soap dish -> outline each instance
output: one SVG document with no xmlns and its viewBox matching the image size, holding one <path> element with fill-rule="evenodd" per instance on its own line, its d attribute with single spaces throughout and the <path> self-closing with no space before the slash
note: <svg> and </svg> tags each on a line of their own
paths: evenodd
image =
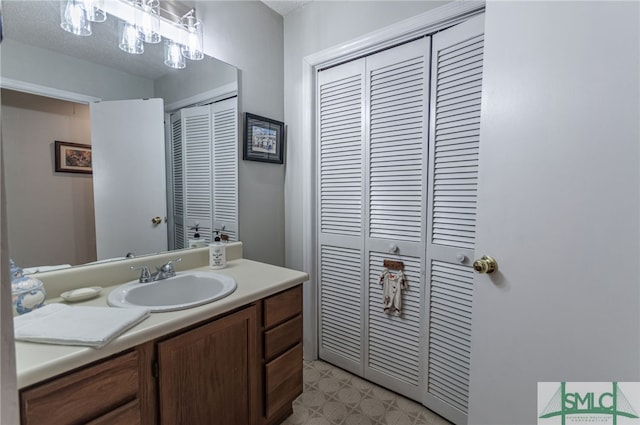
<svg viewBox="0 0 640 425">
<path fill-rule="evenodd" d="M 103 288 L 98 286 L 94 287 L 90 287 L 80 288 L 65 292 L 60 295 L 65 301 L 70 302 L 77 302 L 87 300 L 96 297 L 101 294 Z"/>
</svg>

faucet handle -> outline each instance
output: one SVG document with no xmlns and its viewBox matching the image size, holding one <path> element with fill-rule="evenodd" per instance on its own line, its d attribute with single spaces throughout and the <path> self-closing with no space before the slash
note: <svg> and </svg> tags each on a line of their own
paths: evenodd
<svg viewBox="0 0 640 425">
<path fill-rule="evenodd" d="M 182 261 L 182 258 L 176 258 L 178 259 L 173 259 L 168 261 L 167 263 L 162 266 L 161 266 L 159 270 L 163 272 L 168 273 L 174 272 L 173 262 L 174 263 L 176 263 Z"/>
<path fill-rule="evenodd" d="M 141 270 L 141 274 L 139 278 L 139 282 L 142 283 L 146 283 L 150 281 L 151 281 L 152 277 L 151 273 L 148 267 L 148 266 L 145 265 L 137 267 L 133 266 L 130 267 L 131 270 Z"/>
</svg>

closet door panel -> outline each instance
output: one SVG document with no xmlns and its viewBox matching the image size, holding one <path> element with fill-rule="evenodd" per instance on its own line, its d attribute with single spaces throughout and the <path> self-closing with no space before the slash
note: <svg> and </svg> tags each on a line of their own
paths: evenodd
<svg viewBox="0 0 640 425">
<path fill-rule="evenodd" d="M 399 241 L 422 242 L 424 233 L 424 169 L 426 162 L 425 147 L 427 111 L 429 47 L 427 38 L 367 57 L 367 110 L 369 121 L 367 148 L 368 168 L 368 237 Z"/>
<path fill-rule="evenodd" d="M 212 207 L 212 184 L 211 180 L 212 166 L 212 148 L 213 132 L 210 106 L 202 106 L 183 109 L 181 113 L 183 134 L 184 188 L 186 239 L 193 238 L 195 231 L 193 227 L 197 224 L 201 235 L 205 238 L 209 238 L 213 231 L 211 215 Z"/>
<path fill-rule="evenodd" d="M 395 256 L 395 260 L 403 262 L 407 288 L 402 291 L 401 315 L 388 314 L 383 309 L 383 287 L 380 282 L 380 277 L 383 270 L 383 260 L 389 256 L 383 252 L 369 251 L 368 270 L 368 336 L 367 345 L 368 351 L 366 374 L 367 379 L 374 381 L 402 394 L 412 394 L 419 388 L 421 381 L 421 327 L 422 321 L 421 298 L 423 283 L 421 272 L 421 258 L 401 255 Z"/>
<path fill-rule="evenodd" d="M 211 242 L 213 229 L 223 229 L 231 241 L 238 241 L 238 129 L 237 97 L 207 105 L 185 108 L 171 115 L 171 145 L 172 187 L 173 199 L 172 208 L 175 249 L 185 248 L 195 232 L 194 227 L 197 223 L 201 238 Z"/>
<path fill-rule="evenodd" d="M 426 172 L 427 156 L 426 143 L 428 110 L 430 41 L 428 37 L 367 57 L 367 111 L 369 119 L 366 144 L 367 161 L 366 166 L 367 178 L 366 205 L 368 214 L 366 231 L 367 273 L 366 352 L 365 377 L 413 399 L 420 400 L 423 393 L 423 362 L 421 352 L 423 348 L 424 322 L 423 292 L 424 284 L 424 238 L 426 231 Z M 383 312 L 383 289 L 379 282 L 385 259 L 403 261 L 408 288 L 402 291 L 402 313 L 398 316 Z"/>
<path fill-rule="evenodd" d="M 361 316 L 361 289 L 362 267 L 361 250 L 322 244 L 320 253 L 321 259 L 320 278 L 321 317 L 320 324 L 321 346 L 321 357 L 352 366 L 360 364 L 362 348 Z"/>
<path fill-rule="evenodd" d="M 182 140 L 182 121 L 180 113 L 171 115 L 171 180 L 173 197 L 172 198 L 173 229 L 174 237 L 174 245 L 171 249 L 181 249 L 186 247 L 185 228 L 184 195 L 184 164 Z"/>
<path fill-rule="evenodd" d="M 318 179 L 319 259 L 320 306 L 319 317 L 319 351 L 320 357 L 356 374 L 363 375 L 363 349 L 364 245 L 363 221 L 364 213 L 363 187 L 364 183 L 364 60 L 358 60 L 320 73 L 318 77 L 318 117 Z"/>
<path fill-rule="evenodd" d="M 427 260 L 428 303 L 427 370 L 425 405 L 455 423 L 466 423 L 468 401 L 469 367 L 471 360 L 471 335 L 473 280 L 472 264 L 474 257 L 476 204 L 479 158 L 480 109 L 482 89 L 482 67 L 484 15 L 433 35 L 432 80 L 432 94 L 430 111 L 428 215 Z"/>
<path fill-rule="evenodd" d="M 237 97 L 211 104 L 213 127 L 213 169 L 212 173 L 213 179 L 213 229 L 223 229 L 225 234 L 229 237 L 229 241 L 238 241 L 238 122 Z"/>
</svg>

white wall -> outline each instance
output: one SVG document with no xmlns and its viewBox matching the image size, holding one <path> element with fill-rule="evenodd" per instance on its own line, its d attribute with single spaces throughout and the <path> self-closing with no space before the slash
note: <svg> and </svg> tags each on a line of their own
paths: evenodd
<svg viewBox="0 0 640 425">
<path fill-rule="evenodd" d="M 231 83 L 236 84 L 238 71 L 235 67 L 223 62 L 207 56 L 203 60 L 197 61 L 190 61 L 188 66 L 184 69 L 173 72 L 154 80 L 154 97 L 159 97 L 163 99 L 165 107 L 171 103 L 183 100 Z"/>
<path fill-rule="evenodd" d="M 494 279 L 477 275 L 475 280 L 469 424 L 533 424 L 537 422 L 537 381 L 640 381 L 640 223 L 640 150 L 639 146 L 640 88 L 640 8 L 638 2 L 491 2 L 487 4 L 476 255 L 494 255 L 502 270 Z"/>
<path fill-rule="evenodd" d="M 3 78 L 10 78 L 25 82 L 100 98 L 104 100 L 112 100 L 146 98 L 153 97 L 153 81 L 89 62 L 31 46 L 6 38 L 0 45 L 0 71 Z"/>
<path fill-rule="evenodd" d="M 239 111 L 252 113 L 280 121 L 284 121 L 283 92 L 283 30 L 282 17 L 258 1 L 197 1 L 196 14 L 203 20 L 205 53 L 236 66 L 239 70 Z M 284 265 L 285 260 L 284 251 L 285 216 L 284 211 L 284 184 L 285 168 L 291 167 L 295 160 L 285 148 L 285 165 L 239 160 L 239 210 L 240 238 L 243 242 L 244 257 L 277 265 Z M 241 128 L 240 134 L 241 144 L 243 132 Z"/>
<path fill-rule="evenodd" d="M 82 264 L 96 260 L 96 254 L 93 185 L 92 175 L 55 172 L 54 140 L 91 145 L 88 106 L 38 96 L 2 90 L 2 139 L 5 162 L 5 181 L 7 206 L 8 238 L 11 257 L 22 267 L 62 264 Z"/>
<path fill-rule="evenodd" d="M 285 37 L 285 65 L 284 69 L 285 91 L 285 120 L 288 125 L 288 164 L 285 184 L 286 232 L 286 263 L 288 267 L 303 269 L 302 246 L 303 224 L 301 211 L 303 197 L 302 176 L 304 171 L 301 167 L 302 159 L 304 154 L 302 146 L 302 114 L 307 105 L 302 105 L 302 80 L 303 58 L 319 51 L 342 44 L 368 33 L 442 5 L 448 2 L 422 1 L 316 1 L 286 16 L 284 21 Z"/>
</svg>

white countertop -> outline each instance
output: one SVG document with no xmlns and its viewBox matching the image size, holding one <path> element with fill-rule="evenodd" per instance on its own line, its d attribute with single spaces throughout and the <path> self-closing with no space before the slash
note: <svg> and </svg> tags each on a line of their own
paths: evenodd
<svg viewBox="0 0 640 425">
<path fill-rule="evenodd" d="M 232 276 L 237 281 L 237 289 L 227 297 L 198 307 L 171 312 L 153 313 L 146 319 L 121 335 L 102 349 L 86 347 L 22 342 L 16 341 L 16 355 L 18 388 L 23 388 L 97 360 L 117 353 L 154 339 L 232 310 L 294 286 L 309 279 L 306 273 L 244 259 L 228 260 L 227 267 L 215 272 Z M 69 305 L 107 306 L 107 295 L 119 285 L 105 287 L 99 298 Z M 196 271 L 209 271 L 208 266 L 190 269 Z M 62 302 L 61 298 L 48 299 L 47 303 Z"/>
</svg>

